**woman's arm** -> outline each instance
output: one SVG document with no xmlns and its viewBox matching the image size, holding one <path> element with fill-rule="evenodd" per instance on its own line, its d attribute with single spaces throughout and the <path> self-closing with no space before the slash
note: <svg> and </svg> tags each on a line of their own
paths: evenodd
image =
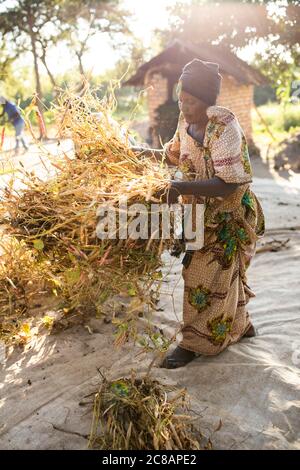
<svg viewBox="0 0 300 470">
<path fill-rule="evenodd" d="M 173 181 L 171 182 L 168 194 L 168 203 L 170 204 L 175 203 L 180 195 L 192 195 L 196 197 L 202 197 L 200 196 L 211 197 L 225 197 L 234 192 L 239 185 L 238 183 L 227 183 L 218 177 L 215 177 L 208 180 L 194 181 Z"/>
</svg>

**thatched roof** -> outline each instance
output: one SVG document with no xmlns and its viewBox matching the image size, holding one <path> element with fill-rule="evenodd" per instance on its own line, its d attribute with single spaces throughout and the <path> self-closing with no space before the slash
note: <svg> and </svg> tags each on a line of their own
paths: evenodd
<svg viewBox="0 0 300 470">
<path fill-rule="evenodd" d="M 173 72 L 179 76 L 184 65 L 192 59 L 197 58 L 207 61 L 215 62 L 219 64 L 221 73 L 230 75 L 235 78 L 238 82 L 245 84 L 256 84 L 254 85 L 268 84 L 268 79 L 262 75 L 259 71 L 255 69 L 239 58 L 233 53 L 224 47 L 215 45 L 210 45 L 206 43 L 196 45 L 189 43 L 175 40 L 159 54 L 138 68 L 137 72 L 128 80 L 123 85 L 143 86 L 146 73 L 152 69 L 159 70 L 167 69 L 171 64 Z"/>
</svg>

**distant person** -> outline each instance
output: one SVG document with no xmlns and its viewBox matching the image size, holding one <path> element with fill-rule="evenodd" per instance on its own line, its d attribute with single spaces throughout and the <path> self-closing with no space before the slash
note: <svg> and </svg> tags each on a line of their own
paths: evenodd
<svg viewBox="0 0 300 470">
<path fill-rule="evenodd" d="M 16 105 L 12 103 L 2 96 L 0 96 L 0 103 L 3 107 L 3 111 L 0 115 L 0 118 L 3 118 L 6 113 L 9 122 L 14 126 L 15 132 L 16 143 L 15 150 L 18 151 L 20 143 L 21 142 L 25 150 L 28 150 L 28 147 L 24 139 L 23 134 L 24 129 L 25 125 L 25 122 L 20 113 Z"/>
</svg>

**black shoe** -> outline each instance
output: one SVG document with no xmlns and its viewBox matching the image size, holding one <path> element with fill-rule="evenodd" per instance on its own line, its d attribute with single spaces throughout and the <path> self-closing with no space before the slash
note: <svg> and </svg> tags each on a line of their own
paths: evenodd
<svg viewBox="0 0 300 470">
<path fill-rule="evenodd" d="M 257 334 L 258 334 L 256 329 L 255 328 L 252 324 L 253 323 L 251 323 L 248 328 L 246 332 L 244 333 L 243 337 L 249 338 L 257 336 Z"/>
<path fill-rule="evenodd" d="M 165 357 L 163 361 L 160 365 L 160 368 L 173 369 L 183 367 L 194 359 L 200 356 L 199 355 L 199 354 L 192 351 L 187 350 L 179 346 L 177 346 L 173 352 L 169 355 Z"/>
</svg>

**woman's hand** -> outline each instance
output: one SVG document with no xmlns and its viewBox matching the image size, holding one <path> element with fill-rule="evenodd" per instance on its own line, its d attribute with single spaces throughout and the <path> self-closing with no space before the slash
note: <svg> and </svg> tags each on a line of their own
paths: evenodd
<svg viewBox="0 0 300 470">
<path fill-rule="evenodd" d="M 159 191 L 155 194 L 155 197 L 159 199 L 162 203 L 166 203 L 170 205 L 178 203 L 178 197 L 180 196 L 180 192 L 173 185 L 173 181 L 169 182 L 169 187 L 166 188 Z"/>
</svg>

